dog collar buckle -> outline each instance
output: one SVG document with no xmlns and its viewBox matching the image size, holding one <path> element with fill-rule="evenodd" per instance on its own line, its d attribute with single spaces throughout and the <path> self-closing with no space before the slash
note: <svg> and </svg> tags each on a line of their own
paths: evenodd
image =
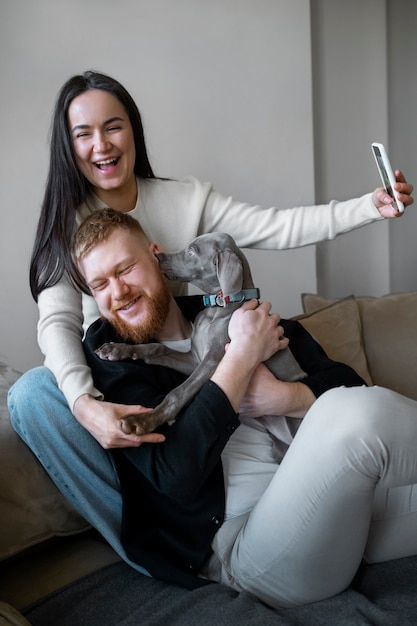
<svg viewBox="0 0 417 626">
<path fill-rule="evenodd" d="M 253 298 L 260 299 L 260 291 L 257 287 L 252 289 L 244 289 L 234 294 L 224 295 L 221 290 L 218 294 L 209 294 L 203 295 L 203 303 L 205 307 L 224 307 L 230 303 L 239 303 Z"/>
<path fill-rule="evenodd" d="M 219 293 L 215 298 L 215 302 L 216 306 L 223 307 L 226 305 L 226 300 L 221 291 Z"/>
</svg>

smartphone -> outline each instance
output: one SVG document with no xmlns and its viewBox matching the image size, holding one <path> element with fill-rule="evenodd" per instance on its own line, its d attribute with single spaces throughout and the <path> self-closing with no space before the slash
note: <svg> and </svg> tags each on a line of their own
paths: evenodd
<svg viewBox="0 0 417 626">
<path fill-rule="evenodd" d="M 395 191 L 394 186 L 395 182 L 395 177 L 389 161 L 388 156 L 382 143 L 372 143 L 371 147 L 373 152 L 378 170 L 384 187 L 387 192 L 393 199 L 393 204 L 398 211 L 402 213 L 404 212 L 404 204 L 398 200 L 398 192 Z"/>
</svg>

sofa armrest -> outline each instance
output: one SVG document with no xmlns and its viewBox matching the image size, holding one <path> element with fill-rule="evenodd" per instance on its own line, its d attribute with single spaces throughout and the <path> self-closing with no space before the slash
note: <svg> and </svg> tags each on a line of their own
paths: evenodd
<svg viewBox="0 0 417 626">
<path fill-rule="evenodd" d="M 56 536 L 64 536 L 82 532 L 90 528 L 87 523 L 62 496 L 36 458 L 14 431 L 11 425 L 7 407 L 7 391 L 21 374 L 5 364 L 0 363 L 0 506 L 2 513 L 0 517 L 0 560 L 6 559 L 34 545 Z"/>
</svg>

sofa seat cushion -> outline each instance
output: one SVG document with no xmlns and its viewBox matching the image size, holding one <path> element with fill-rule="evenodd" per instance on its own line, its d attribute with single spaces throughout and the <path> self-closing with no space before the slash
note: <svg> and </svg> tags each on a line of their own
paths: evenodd
<svg viewBox="0 0 417 626">
<path fill-rule="evenodd" d="M 20 439 L 12 428 L 7 408 L 7 391 L 21 374 L 5 364 L 0 363 L 0 506 L 2 512 L 0 516 L 0 560 L 10 557 L 29 547 L 55 536 L 63 536 L 81 532 L 89 528 L 88 524 L 73 508 L 60 493 L 29 449 Z"/>
<path fill-rule="evenodd" d="M 416 382 L 417 362 L 417 292 L 406 292 L 389 294 L 378 297 L 349 297 L 356 303 L 359 314 L 362 337 L 361 342 L 363 346 L 370 374 L 374 384 L 387 387 L 417 401 L 417 386 Z M 328 307 L 344 302 L 346 300 L 330 300 L 314 294 L 302 294 L 302 300 L 303 310 L 310 315 L 318 315 Z M 343 323 L 340 329 L 343 333 Z"/>
</svg>

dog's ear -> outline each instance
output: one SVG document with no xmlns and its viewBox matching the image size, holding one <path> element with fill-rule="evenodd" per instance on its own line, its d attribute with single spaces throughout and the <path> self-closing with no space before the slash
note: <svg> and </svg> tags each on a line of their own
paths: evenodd
<svg viewBox="0 0 417 626">
<path fill-rule="evenodd" d="M 221 290 L 224 295 L 227 295 L 239 292 L 243 286 L 243 269 L 241 261 L 237 254 L 230 250 L 222 250 L 217 255 L 217 275 Z"/>
</svg>

